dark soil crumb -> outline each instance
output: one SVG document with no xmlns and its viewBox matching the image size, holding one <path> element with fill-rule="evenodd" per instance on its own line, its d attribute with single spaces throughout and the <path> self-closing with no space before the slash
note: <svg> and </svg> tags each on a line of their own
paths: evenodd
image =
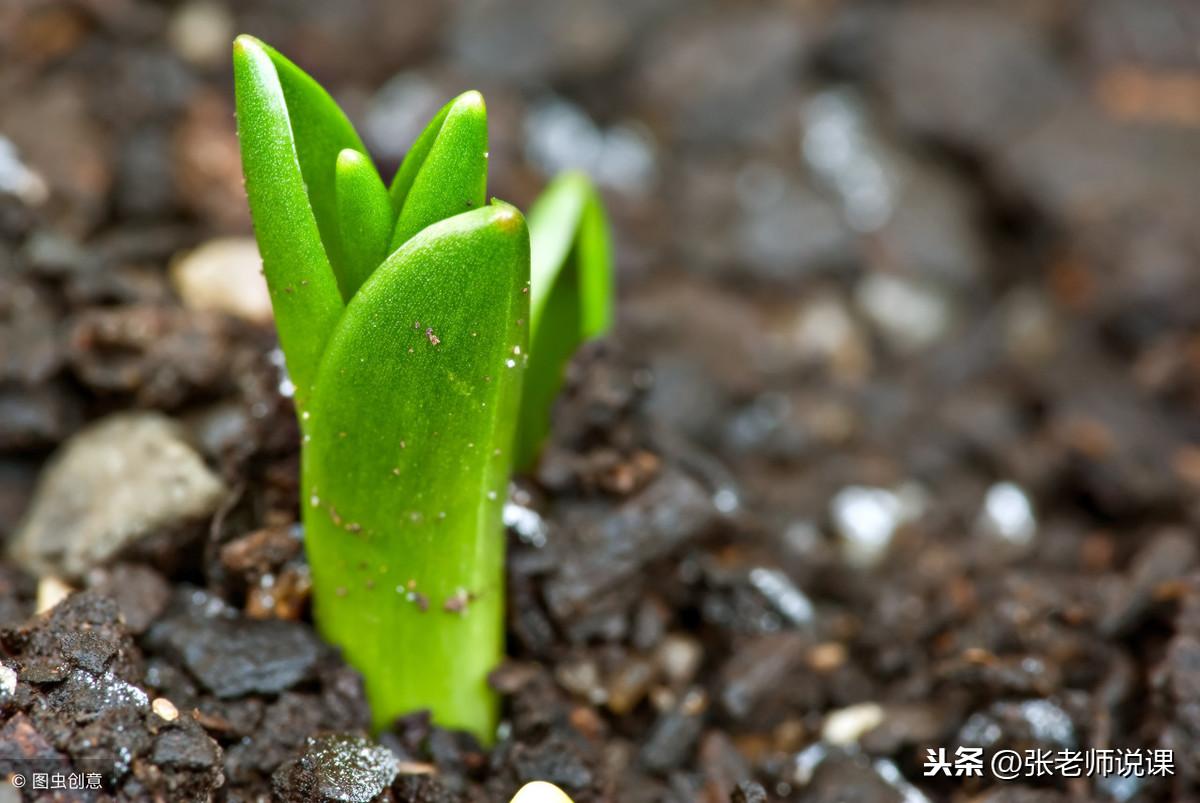
<svg viewBox="0 0 1200 803">
<path fill-rule="evenodd" d="M 1004 3 L 564 2 L 403 3 L 131 2 L 8 3 L 0 36 L 0 537 L 0 775 L 34 768 L 100 773 L 104 791 L 27 800 L 214 801 L 314 800 L 503 803 L 526 781 L 554 781 L 580 803 L 1189 801 L 1200 784 L 1200 425 L 1200 271 L 1197 7 L 1187 2 Z M 491 676 L 504 707 L 494 746 L 437 727 L 417 711 L 373 736 L 360 677 L 315 635 L 299 515 L 299 453 L 291 384 L 275 342 L 243 195 L 228 64 L 230 39 L 243 30 L 263 37 L 308 68 L 343 102 L 387 176 L 441 99 L 478 86 L 492 109 L 490 193 L 526 206 L 555 171 L 582 166 L 601 184 L 618 241 L 619 315 L 612 334 L 576 355 L 537 471 L 514 482 L 508 505 L 508 661 Z M 1172 751 L 1171 775 L 926 776 L 929 749 Z M 116 416 L 190 457 L 187 488 L 160 471 L 133 489 L 112 439 L 84 454 L 88 489 L 73 481 L 34 512 L 29 505 L 57 450 Z M 414 587 L 411 601 L 443 618 L 470 599 L 429 600 Z M 439 346 L 436 328 L 415 322 L 412 337 Z M 35 615 L 64 582 L 77 592 Z"/>
</svg>

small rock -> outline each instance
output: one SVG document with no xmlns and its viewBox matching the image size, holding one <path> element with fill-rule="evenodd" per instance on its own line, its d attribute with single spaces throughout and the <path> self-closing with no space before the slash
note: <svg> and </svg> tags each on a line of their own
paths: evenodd
<svg viewBox="0 0 1200 803">
<path fill-rule="evenodd" d="M 262 272 L 262 262 L 255 240 L 249 237 L 233 238 L 213 239 L 179 257 L 171 266 L 172 283 L 185 305 L 191 309 L 220 311 L 257 323 L 269 323 L 272 319 L 272 307 L 267 285 Z"/>
<path fill-rule="evenodd" d="M 60 762 L 64 759 L 36 729 L 28 717 L 23 713 L 18 713 L 9 720 L 0 732 L 0 764 L 7 767 L 16 762 L 38 761 L 43 762 Z"/>
<path fill-rule="evenodd" d="M 694 690 L 686 694 L 676 707 L 663 713 L 651 728 L 640 751 L 641 760 L 646 767 L 655 772 L 666 773 L 677 768 L 687 760 L 700 737 L 704 723 L 703 713 L 705 704 L 702 692 Z"/>
<path fill-rule="evenodd" d="M 42 476 L 29 513 L 14 538 L 10 553 L 16 562 L 35 574 L 78 577 L 150 534 L 169 531 L 213 513 L 226 492 L 222 481 L 205 466 L 172 420 L 158 413 L 145 412 L 110 416 L 79 433 L 64 445 Z"/>
<path fill-rule="evenodd" d="M 876 703 L 870 702 L 855 705 L 831 712 L 826 717 L 821 733 L 821 738 L 827 743 L 840 746 L 849 746 L 857 743 L 862 736 L 880 725 L 884 720 L 884 709 Z"/>
<path fill-rule="evenodd" d="M 155 741 L 152 756 L 154 762 L 167 767 L 190 769 L 205 769 L 213 767 L 219 759 L 219 750 L 213 740 L 205 735 L 203 731 L 198 729 L 171 729 L 161 734 Z"/>
<path fill-rule="evenodd" d="M 158 301 L 117 306 L 90 306 L 78 313 L 72 320 L 69 335 L 69 366 L 77 379 L 98 395 L 129 395 L 139 407 L 159 409 L 176 408 L 195 398 L 206 398 L 236 389 L 239 361 L 258 351 L 246 341 L 253 338 L 245 323 L 216 312 L 188 309 Z"/>
<path fill-rule="evenodd" d="M 70 711 L 77 716 L 90 718 L 100 713 L 117 709 L 145 709 L 149 703 L 148 695 L 141 689 L 123 680 L 111 672 L 93 673 L 84 669 L 74 669 L 62 684 L 55 687 L 47 696 L 48 703 L 56 710 Z"/>
<path fill-rule="evenodd" d="M 729 715 L 739 720 L 749 717 L 762 702 L 770 698 L 784 682 L 803 666 L 810 644 L 808 639 L 794 631 L 760 637 L 746 644 L 731 657 L 721 669 L 721 705 Z"/>
<path fill-rule="evenodd" d="M 14 694 L 16 690 L 18 679 L 16 671 L 6 665 L 0 664 L 0 695 L 6 696 L 10 696 Z"/>
<path fill-rule="evenodd" d="M 629 581 L 638 577 L 646 565 L 705 532 L 715 521 L 716 513 L 710 498 L 696 481 L 679 472 L 664 471 L 650 486 L 621 505 L 615 512 L 575 529 L 554 546 L 562 548 L 560 565 L 545 587 L 545 595 L 551 612 L 560 619 L 569 620 L 584 612 L 595 599 L 619 587 L 630 588 Z"/>
<path fill-rule="evenodd" d="M 193 0 L 180 6 L 170 21 L 167 31 L 168 38 L 174 50 L 187 61 L 199 67 L 208 68 L 221 65 L 228 54 L 229 44 L 234 35 L 234 23 L 229 9 L 222 4 L 208 0 Z"/>
<path fill-rule="evenodd" d="M 802 143 L 803 154 L 809 167 L 840 199 L 846 221 L 856 231 L 870 232 L 879 229 L 890 219 L 895 205 L 895 183 L 890 164 L 876 143 L 867 124 L 865 109 L 861 99 L 848 90 L 834 89 L 820 93 L 805 105 L 803 115 L 805 127 Z"/>
<path fill-rule="evenodd" d="M 986 534 L 1018 546 L 1024 546 L 1031 542 L 1037 530 L 1037 523 L 1032 504 L 1024 490 L 1019 486 L 1010 482 L 1000 482 L 991 486 L 987 492 L 977 522 L 978 529 Z"/>
<path fill-rule="evenodd" d="M 655 677 L 655 666 L 649 660 L 633 657 L 621 666 L 608 681 L 606 693 L 608 707 L 615 715 L 622 716 L 631 712 L 645 696 Z"/>
<path fill-rule="evenodd" d="M 751 781 L 741 781 L 730 796 L 730 803 L 767 803 L 768 797 L 764 788 L 758 783 Z"/>
<path fill-rule="evenodd" d="M 841 539 L 842 553 L 847 563 L 858 568 L 868 568 L 878 563 L 886 553 L 896 530 L 901 526 L 918 518 L 924 510 L 924 493 L 916 486 L 893 490 L 872 487 L 850 486 L 838 492 L 830 503 L 831 517 Z"/>
<path fill-rule="evenodd" d="M 41 205 L 48 197 L 49 191 L 46 182 L 40 175 L 22 162 L 16 148 L 11 141 L 0 135 L 0 193 L 12 194 L 28 205 L 33 206 Z"/>
<path fill-rule="evenodd" d="M 692 681 L 698 671 L 704 656 L 703 649 L 699 641 L 690 636 L 682 634 L 671 634 L 666 637 L 655 653 L 660 670 L 670 684 L 677 687 L 686 685 Z"/>
<path fill-rule="evenodd" d="M 54 576 L 45 576 L 39 580 L 37 590 L 36 613 L 43 613 L 52 609 L 71 594 L 74 590 L 71 586 Z"/>
<path fill-rule="evenodd" d="M 911 354 L 934 345 L 947 334 L 953 321 L 954 312 L 947 294 L 930 282 L 917 281 L 893 275 L 871 273 L 856 286 L 855 299 L 859 307 L 886 339 L 889 346 L 901 354 Z"/>
<path fill-rule="evenodd" d="M 154 699 L 151 704 L 152 712 L 165 721 L 171 722 L 176 720 L 179 716 L 178 710 L 171 701 L 165 698 L 160 697 Z"/>
<path fill-rule="evenodd" d="M 330 800 L 348 803 L 365 803 L 374 799 L 390 785 L 398 773 L 398 760 L 387 748 L 359 736 L 335 734 L 309 738 L 305 751 L 298 759 L 283 766 L 275 774 L 272 780 L 276 794 L 282 800 Z"/>
<path fill-rule="evenodd" d="M 96 570 L 89 575 L 89 588 L 110 598 L 116 602 L 127 629 L 135 635 L 143 633 L 164 610 L 170 598 L 170 586 L 161 574 L 142 564 L 122 563 L 107 569 Z"/>
<path fill-rule="evenodd" d="M 810 600 L 791 580 L 783 571 L 774 568 L 756 567 L 750 571 L 748 579 L 751 585 L 768 600 L 791 625 L 804 628 L 813 626 L 815 610 Z"/>
<path fill-rule="evenodd" d="M 276 695 L 312 675 L 322 647 L 309 626 L 277 620 L 249 620 L 238 617 L 222 607 L 214 611 L 208 606 L 212 599 L 202 592 L 195 592 L 182 606 L 154 625 L 146 635 L 149 643 L 173 654 L 202 685 L 220 698 L 231 698 L 251 693 Z"/>
</svg>

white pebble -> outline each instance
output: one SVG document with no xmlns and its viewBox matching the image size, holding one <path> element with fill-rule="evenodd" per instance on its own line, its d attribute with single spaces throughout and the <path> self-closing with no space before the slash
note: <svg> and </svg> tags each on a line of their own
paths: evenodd
<svg viewBox="0 0 1200 803">
<path fill-rule="evenodd" d="M 179 712 L 173 703 L 166 698 L 160 697 L 154 699 L 151 705 L 153 713 L 162 719 L 169 722 L 175 721 L 179 716 Z"/>
<path fill-rule="evenodd" d="M 832 712 L 826 717 L 821 733 L 821 738 L 825 743 L 840 746 L 848 746 L 856 744 L 862 736 L 882 724 L 885 717 L 884 709 L 876 703 L 868 702 L 854 705 Z"/>
<path fill-rule="evenodd" d="M 14 694 L 16 690 L 18 679 L 16 671 L 6 665 L 0 664 L 0 694 L 7 696 Z"/>
<path fill-rule="evenodd" d="M 45 576 L 38 582 L 36 601 L 36 612 L 40 614 L 50 610 L 76 590 L 56 576 Z"/>
<path fill-rule="evenodd" d="M 1009 482 L 998 482 L 988 489 L 978 521 L 979 529 L 989 535 L 996 536 L 1016 545 L 1025 545 L 1031 542 L 1036 532 L 1037 524 L 1032 504 L 1026 493 L 1016 484 Z"/>
</svg>

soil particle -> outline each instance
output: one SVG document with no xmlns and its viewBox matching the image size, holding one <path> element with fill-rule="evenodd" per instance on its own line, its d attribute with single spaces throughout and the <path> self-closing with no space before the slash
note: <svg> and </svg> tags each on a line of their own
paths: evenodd
<svg viewBox="0 0 1200 803">
<path fill-rule="evenodd" d="M 269 800 L 274 776 L 298 799 L 312 740 L 364 738 L 371 723 L 358 674 L 314 642 L 296 521 L 300 441 L 284 359 L 263 319 L 232 117 L 227 32 L 256 30 L 332 88 L 390 170 L 456 82 L 488 63 L 495 192 L 527 202 L 560 166 L 595 167 L 619 244 L 620 323 L 571 361 L 543 459 L 508 513 L 509 663 L 492 675 L 504 706 L 494 750 L 411 715 L 379 736 L 405 769 L 377 799 L 466 803 L 508 800 L 524 779 L 558 779 L 579 803 L 759 800 L 819 801 L 1191 800 L 1200 780 L 1200 583 L 1194 533 L 1198 519 L 1197 206 L 1194 2 L 813 4 L 650 1 L 493 3 L 455 9 L 374 1 L 243 2 L 16 4 L 1 32 L 0 180 L 0 530 L 10 542 L 49 454 L 91 421 L 137 406 L 174 411 L 235 495 L 176 527 L 164 522 L 119 555 L 86 553 L 70 583 L 87 587 L 30 622 L 36 582 L 12 561 L 0 567 L 0 745 L 86 769 L 99 759 L 116 800 Z M 962 745 L 1172 749 L 1174 778 L 976 779 L 921 777 L 924 749 Z M 846 489 L 896 490 L 924 488 L 924 515 L 903 520 L 885 503 L 871 559 L 850 565 L 830 502 Z M 239 237 L 236 251 L 205 249 L 198 283 L 172 285 L 166 267 L 213 238 Z M 146 484 L 118 513 L 174 500 L 172 489 Z M 70 521 L 45 531 L 53 565 L 79 528 Z M 79 487 L 64 487 L 37 512 L 75 511 Z M 189 584 L 206 589 L 201 616 L 179 606 Z M 100 511 L 119 488 L 105 477 L 86 509 Z M 168 698 L 180 715 L 167 723 L 142 696 Z M 292 629 L 258 628 L 256 616 L 290 619 Z M 242 676 L 235 695 L 212 675 Z M 192 16 L 225 17 L 201 33 Z"/>
<path fill-rule="evenodd" d="M 296 623 L 274 620 L 263 621 L 244 619 L 218 606 L 214 614 L 213 598 L 202 592 L 180 589 L 172 609 L 147 632 L 146 639 L 148 644 L 175 657 L 204 688 L 223 698 L 237 697 L 248 693 L 277 694 L 312 676 L 323 647 L 310 629 Z"/>
<path fill-rule="evenodd" d="M 664 473 L 648 487 L 613 511 L 599 517 L 593 515 L 564 532 L 562 540 L 551 542 L 562 562 L 543 587 L 550 612 L 563 623 L 592 613 L 605 593 L 620 587 L 623 599 L 636 594 L 636 583 L 645 577 L 644 569 L 650 564 L 704 534 L 715 523 L 717 516 L 711 500 L 698 483 L 685 474 L 677 471 Z"/>
<path fill-rule="evenodd" d="M 141 635 L 165 609 L 170 598 L 170 587 L 166 579 L 156 571 L 142 564 L 120 563 L 108 569 L 98 569 L 88 573 L 89 588 L 99 594 L 111 599 L 117 604 L 125 627 L 132 635 Z"/>
<path fill-rule="evenodd" d="M 17 768 L 15 762 L 36 761 L 60 761 L 65 757 L 56 751 L 37 731 L 28 717 L 21 712 L 10 718 L 0 732 L 0 771 L 7 772 Z"/>
<path fill-rule="evenodd" d="M 178 407 L 199 392 L 220 389 L 232 375 L 230 357 L 236 328 L 229 317 L 156 305 L 141 305 L 122 308 L 95 308 L 84 313 L 74 322 L 70 335 L 70 364 L 75 374 L 86 385 L 101 394 L 131 394 L 139 405 L 166 408 Z"/>
<path fill-rule="evenodd" d="M 720 670 L 722 676 L 720 703 L 725 712 L 736 719 L 748 719 L 765 705 L 773 706 L 778 688 L 802 669 L 811 643 L 811 639 L 796 633 L 781 633 L 754 639 L 742 645 Z"/>
<path fill-rule="evenodd" d="M 1114 635 L 1126 634 L 1143 620 L 1152 606 L 1162 598 L 1164 586 L 1186 577 L 1195 565 L 1198 557 L 1195 541 L 1189 533 L 1175 530 L 1167 530 L 1152 538 L 1135 556 L 1128 577 L 1119 592 L 1108 598 L 1110 607 L 1099 624 L 1102 632 Z"/>
<path fill-rule="evenodd" d="M 157 413 L 119 414 L 94 424 L 68 441 L 41 478 L 27 518 L 11 543 L 11 554 L 24 567 L 33 572 L 73 578 L 83 576 L 91 567 L 99 565 L 151 534 L 183 530 L 186 525 L 212 513 L 226 492 L 223 483 L 208 469 L 184 437 L 182 430 L 170 419 Z"/>
<path fill-rule="evenodd" d="M 764 788 L 758 783 L 751 781 L 743 781 L 738 783 L 736 787 L 729 797 L 730 803 L 767 803 L 768 797 Z"/>
<path fill-rule="evenodd" d="M 346 803 L 366 803 L 372 800 L 391 784 L 397 773 L 397 759 L 388 749 L 360 736 L 330 735 L 309 739 L 304 752 L 295 760 L 283 765 L 274 775 L 273 784 L 276 797 L 283 801 L 342 801 Z"/>
<path fill-rule="evenodd" d="M 697 704 L 697 698 L 703 694 L 694 690 L 683 696 L 674 707 L 660 715 L 646 735 L 639 753 L 641 761 L 648 770 L 664 775 L 680 767 L 690 756 L 698 741 L 704 726 L 703 703 Z"/>
</svg>

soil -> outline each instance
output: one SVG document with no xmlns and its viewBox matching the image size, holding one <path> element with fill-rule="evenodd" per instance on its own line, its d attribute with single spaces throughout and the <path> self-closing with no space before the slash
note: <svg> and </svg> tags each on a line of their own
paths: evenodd
<svg viewBox="0 0 1200 803">
<path fill-rule="evenodd" d="M 1200 799 L 1200 270 L 1199 6 L 1186 0 L 751 3 L 681 0 L 462 3 L 17 0 L 0 11 L 0 535 L 15 541 L 52 454 L 89 425 L 119 413 L 161 412 L 145 435 L 190 443 L 220 504 L 188 510 L 135 488 L 136 543 L 74 542 L 72 485 L 47 502 L 57 553 L 0 561 L 0 770 L 97 771 L 106 791 L 23 792 L 27 799 L 505 801 L 526 780 L 554 781 L 581 803 L 596 801 L 1140 801 Z M 298 436 L 273 332 L 246 309 L 256 275 L 220 250 L 225 301 L 199 298 L 168 269 L 195 245 L 249 234 L 232 113 L 229 41 L 243 30 L 277 45 L 331 88 L 388 170 L 440 100 L 471 86 L 485 91 L 492 114 L 491 191 L 524 207 L 555 170 L 583 166 L 604 186 L 619 247 L 621 304 L 614 334 L 578 355 L 538 472 L 515 482 L 509 507 L 509 659 L 493 676 L 506 708 L 499 742 L 490 750 L 415 713 L 373 740 L 359 677 L 312 631 L 297 495 Z M 1173 750 L 1170 776 L 925 777 L 927 749 Z M 63 580 L 76 592 L 34 615 Z M 124 533 L 123 506 L 101 520 Z M 124 473 L 102 470 L 99 479 L 119 489 Z"/>
</svg>

